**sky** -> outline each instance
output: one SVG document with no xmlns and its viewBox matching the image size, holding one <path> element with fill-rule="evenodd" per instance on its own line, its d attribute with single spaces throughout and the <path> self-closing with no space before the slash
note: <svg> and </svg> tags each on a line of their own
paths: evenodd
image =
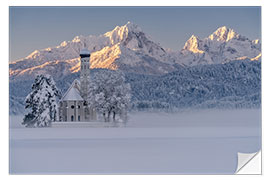
<svg viewBox="0 0 270 180">
<path fill-rule="evenodd" d="M 188 38 L 193 34 L 203 39 L 208 36 L 221 26 L 226 26 L 233 29 L 240 34 L 252 39 L 261 39 L 261 7 L 10 7 L 9 12 L 9 61 L 13 61 L 25 57 L 35 50 L 56 46 L 66 40 L 71 40 L 78 35 L 99 35 L 112 30 L 116 26 L 124 25 L 129 21 L 139 25 L 146 34 L 154 41 L 160 43 L 162 47 L 174 50 L 181 50 Z"/>
</svg>

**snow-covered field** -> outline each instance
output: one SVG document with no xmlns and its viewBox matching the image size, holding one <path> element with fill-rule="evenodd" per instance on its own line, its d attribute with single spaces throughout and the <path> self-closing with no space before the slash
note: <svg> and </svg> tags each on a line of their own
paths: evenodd
<svg viewBox="0 0 270 180">
<path fill-rule="evenodd" d="M 247 110 L 234 110 L 188 111 L 170 114 L 164 113 L 131 113 L 129 122 L 126 127 L 116 128 L 25 128 L 20 125 L 22 117 L 18 116 L 10 116 L 10 173 L 15 174 L 233 174 L 237 167 L 237 152 L 250 153 L 255 152 L 261 149 L 261 110 L 257 109 L 249 109 Z"/>
</svg>

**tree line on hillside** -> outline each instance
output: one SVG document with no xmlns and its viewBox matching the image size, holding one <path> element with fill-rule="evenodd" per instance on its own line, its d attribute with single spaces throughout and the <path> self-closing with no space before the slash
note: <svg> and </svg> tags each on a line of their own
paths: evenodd
<svg viewBox="0 0 270 180">
<path fill-rule="evenodd" d="M 174 72 L 162 75 L 153 75 L 130 73 L 124 73 L 124 80 L 120 78 L 120 82 L 131 85 L 129 88 L 131 97 L 129 105 L 130 109 L 135 111 L 148 110 L 161 110 L 170 111 L 171 109 L 176 110 L 184 108 L 259 108 L 261 105 L 261 61 L 235 61 L 224 64 L 202 65 L 191 67 L 183 67 Z M 66 91 L 74 79 L 79 77 L 78 72 L 65 77 L 57 81 L 57 86 L 61 87 L 62 92 Z M 107 122 L 111 118 L 113 119 L 114 114 L 113 110 L 118 108 L 108 108 L 105 114 L 101 107 L 106 107 L 104 101 L 98 108 L 101 114 Z M 100 69 L 93 69 L 91 72 L 91 77 L 93 81 L 101 81 L 97 79 L 110 70 Z M 105 86 L 103 94 L 99 94 L 98 99 L 102 102 L 102 96 L 111 91 Z M 10 88 L 14 89 L 19 88 L 15 85 Z M 91 99 L 91 102 L 95 102 L 96 100 Z"/>
</svg>

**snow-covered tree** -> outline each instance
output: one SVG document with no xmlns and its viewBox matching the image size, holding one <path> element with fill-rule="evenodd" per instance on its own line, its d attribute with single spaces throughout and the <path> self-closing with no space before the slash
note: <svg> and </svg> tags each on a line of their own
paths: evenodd
<svg viewBox="0 0 270 180">
<path fill-rule="evenodd" d="M 32 91 L 28 95 L 25 100 L 26 106 L 25 104 L 25 108 L 30 110 L 31 111 L 27 114 L 25 116 L 22 124 L 26 126 L 27 127 L 43 127 L 50 126 L 50 123 L 57 120 L 57 101 L 59 97 L 60 99 L 61 94 L 59 90 L 58 90 L 52 77 L 48 75 L 38 75 L 35 80 L 32 86 Z"/>
<path fill-rule="evenodd" d="M 103 115 L 105 121 L 108 122 L 111 120 L 111 115 L 113 115 L 113 122 L 116 118 L 117 113 L 120 117 L 126 114 L 130 101 L 131 96 L 130 93 L 130 84 L 125 83 L 125 79 L 123 73 L 116 71 L 111 71 L 102 71 L 95 73 L 90 83 L 88 101 L 89 105 L 96 109 L 100 113 Z M 126 119 L 121 119 L 124 120 Z"/>
</svg>

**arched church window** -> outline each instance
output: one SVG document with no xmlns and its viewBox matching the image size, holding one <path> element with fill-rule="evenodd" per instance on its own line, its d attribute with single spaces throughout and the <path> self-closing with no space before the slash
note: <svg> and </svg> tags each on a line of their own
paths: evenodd
<svg viewBox="0 0 270 180">
<path fill-rule="evenodd" d="M 78 115 L 78 121 L 80 121 L 80 115 Z"/>
<path fill-rule="evenodd" d="M 71 121 L 74 121 L 74 117 L 75 116 L 71 115 Z"/>
</svg>

